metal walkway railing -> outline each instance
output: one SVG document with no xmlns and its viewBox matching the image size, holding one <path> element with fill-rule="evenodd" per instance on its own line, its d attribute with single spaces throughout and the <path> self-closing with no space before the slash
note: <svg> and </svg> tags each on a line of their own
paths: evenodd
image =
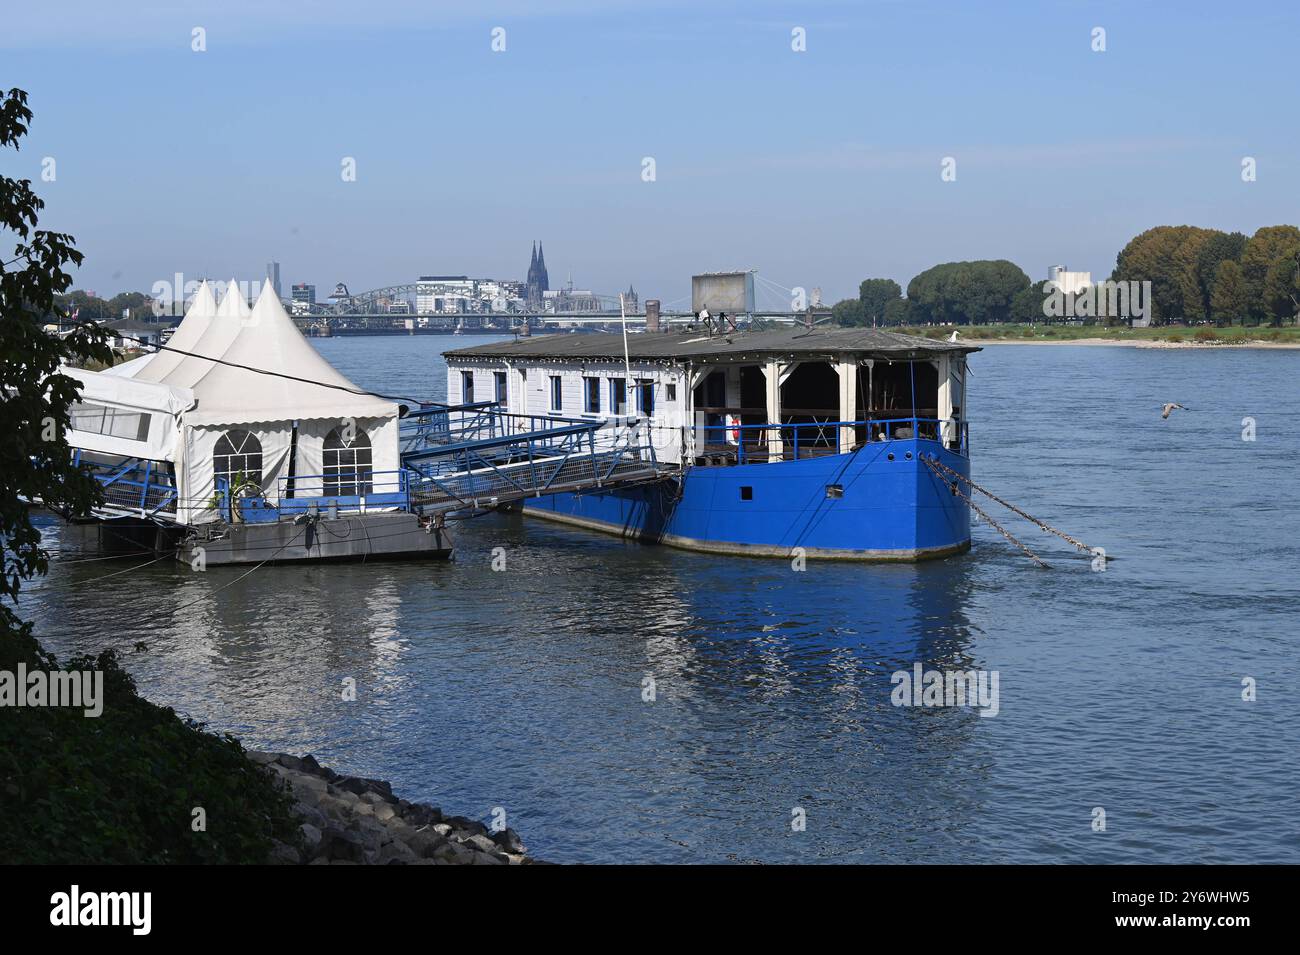
<svg viewBox="0 0 1300 955">
<path fill-rule="evenodd" d="M 584 490 L 655 479 L 668 473 L 656 460 L 648 429 L 643 421 L 618 419 L 593 421 L 549 416 L 512 415 L 502 411 L 494 402 L 423 410 L 410 415 L 401 432 L 402 463 L 412 474 L 409 486 L 411 505 L 428 511 L 487 506 L 558 492 Z"/>
</svg>

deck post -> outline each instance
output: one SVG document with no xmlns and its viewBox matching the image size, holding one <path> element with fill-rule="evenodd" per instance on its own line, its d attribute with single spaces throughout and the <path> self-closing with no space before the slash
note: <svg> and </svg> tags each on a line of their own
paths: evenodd
<svg viewBox="0 0 1300 955">
<path fill-rule="evenodd" d="M 778 361 L 772 360 L 765 363 L 762 367 L 766 383 L 766 401 L 768 462 L 778 462 L 782 460 L 784 448 L 781 433 L 781 411 L 780 388 L 792 365 L 783 366 Z"/>
<path fill-rule="evenodd" d="M 844 422 L 857 421 L 856 408 L 856 390 L 857 364 L 845 355 L 841 355 L 840 360 L 835 367 L 839 377 L 839 421 Z M 846 453 L 855 449 L 855 429 L 850 426 L 840 426 L 838 437 L 838 453 Z"/>
</svg>

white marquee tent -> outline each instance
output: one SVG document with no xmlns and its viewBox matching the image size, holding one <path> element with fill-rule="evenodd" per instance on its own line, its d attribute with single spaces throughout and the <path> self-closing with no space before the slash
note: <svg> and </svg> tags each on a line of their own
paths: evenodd
<svg viewBox="0 0 1300 955">
<path fill-rule="evenodd" d="M 152 411 L 172 407 L 172 439 L 150 443 L 148 452 L 173 463 L 178 487 L 177 521 L 199 524 L 219 518 L 209 504 L 218 478 L 232 479 L 236 474 L 258 485 L 269 502 L 277 502 L 286 478 L 292 478 L 297 497 L 322 496 L 327 488 L 320 474 L 353 474 L 349 452 L 369 446 L 374 491 L 396 491 L 396 472 L 400 468 L 397 403 L 364 393 L 332 366 L 301 335 L 267 282 L 251 311 L 233 280 L 219 306 L 205 282 L 199 287 L 188 312 L 164 350 L 100 373 L 67 370 L 87 386 L 82 401 Z M 73 445 L 102 452 L 139 456 L 139 444 L 107 447 L 103 439 L 74 430 L 68 438 Z"/>
</svg>

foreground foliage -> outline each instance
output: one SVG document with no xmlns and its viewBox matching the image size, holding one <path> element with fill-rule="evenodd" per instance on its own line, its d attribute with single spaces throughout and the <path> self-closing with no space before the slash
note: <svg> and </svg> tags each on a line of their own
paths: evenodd
<svg viewBox="0 0 1300 955">
<path fill-rule="evenodd" d="M 230 737 L 218 737 L 139 697 L 131 680 L 112 653 L 70 661 L 68 668 L 102 673 L 104 695 L 102 716 L 87 718 L 82 708 L 0 706 L 0 862 L 264 862 L 273 838 L 293 843 L 298 828 L 287 801 Z M 37 229 L 37 214 L 43 205 L 27 181 L 0 176 L 0 670 L 15 676 L 20 663 L 30 670 L 58 668 L 14 610 L 23 582 L 47 571 L 48 559 L 25 502 L 40 498 L 51 510 L 80 515 L 97 500 L 97 484 L 73 464 L 64 433 L 79 389 L 74 379 L 57 373 L 59 366 L 112 361 L 102 331 L 84 327 L 61 338 L 44 332 L 44 325 L 62 314 L 58 299 L 72 283 L 67 268 L 83 261 L 70 236 Z M 0 98 L 0 149 L 17 148 L 32 117 L 25 92 L 15 89 Z M 206 815 L 206 831 L 196 831 L 196 808 Z"/>
<path fill-rule="evenodd" d="M 66 668 L 103 673 L 103 713 L 97 717 L 86 717 L 83 710 L 61 706 L 0 709 L 0 863 L 264 863 L 275 839 L 293 845 L 300 837 L 290 798 L 275 788 L 265 772 L 248 760 L 240 744 L 233 737 L 215 735 L 138 696 L 132 680 L 111 652 L 70 661 Z M 56 668 L 56 662 L 40 648 L 27 626 L 0 634 L 0 670 L 15 672 L 20 661 L 30 670 Z"/>
</svg>

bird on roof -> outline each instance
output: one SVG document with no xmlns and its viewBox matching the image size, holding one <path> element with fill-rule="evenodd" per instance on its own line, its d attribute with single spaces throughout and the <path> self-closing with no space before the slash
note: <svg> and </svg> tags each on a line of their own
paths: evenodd
<svg viewBox="0 0 1300 955">
<path fill-rule="evenodd" d="M 1174 410 L 1189 410 L 1180 404 L 1170 402 L 1163 405 L 1161 417 L 1164 419 L 1168 419 Z"/>
</svg>

